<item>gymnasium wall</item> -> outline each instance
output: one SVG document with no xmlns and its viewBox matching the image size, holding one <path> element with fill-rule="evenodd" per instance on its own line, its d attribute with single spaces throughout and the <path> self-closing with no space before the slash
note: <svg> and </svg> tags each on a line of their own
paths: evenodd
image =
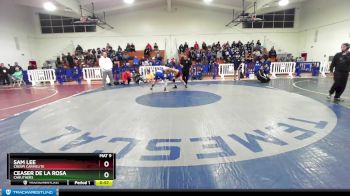
<svg viewBox="0 0 350 196">
<path fill-rule="evenodd" d="M 27 66 L 28 62 L 32 58 L 37 58 L 33 54 L 31 48 L 33 44 L 32 41 L 34 40 L 29 37 L 32 37 L 34 32 L 34 20 L 32 14 L 31 9 L 15 5 L 12 0 L 1 0 L 0 3 L 0 63 L 13 64 L 17 61 L 21 65 L 25 67 Z"/>
<path fill-rule="evenodd" d="M 340 45 L 345 42 L 350 42 L 350 11 L 349 13 L 350 4 L 350 0 L 338 0 L 334 1 L 324 0 L 306 0 L 301 10 L 300 21 L 299 46 L 299 52 L 307 52 L 310 60 L 323 59 L 325 55 L 328 60 L 328 56 L 334 56 L 335 53 L 340 52 Z"/>
<path fill-rule="evenodd" d="M 53 58 L 63 52 L 71 51 L 74 45 L 81 44 L 83 48 L 104 47 L 107 42 L 116 48 L 118 44 L 124 48 L 128 42 L 134 41 L 137 50 L 143 50 L 148 42 L 152 43 L 157 42 L 160 48 L 166 50 L 168 59 L 176 55 L 176 48 L 182 43 L 186 41 L 191 45 L 196 41 L 202 42 L 204 40 L 209 44 L 219 41 L 223 42 L 237 40 L 241 40 L 245 42 L 260 39 L 262 43 L 269 47 L 274 45 L 283 52 L 290 52 L 297 55 L 298 49 L 298 37 L 296 29 L 292 29 L 280 30 L 276 29 L 262 30 L 246 30 L 239 28 L 232 29 L 224 26 L 233 18 L 230 12 L 220 12 L 209 10 L 175 6 L 177 10 L 170 12 L 166 11 L 166 7 L 158 7 L 135 11 L 129 10 L 122 13 L 107 16 L 107 21 L 116 28 L 113 30 L 105 30 L 98 28 L 97 33 L 59 34 L 44 35 L 40 33 L 40 27 L 37 13 L 33 13 L 35 20 L 36 32 L 33 37 L 36 43 L 33 51 L 41 51 L 35 54 L 35 56 L 41 64 L 48 58 Z"/>
<path fill-rule="evenodd" d="M 41 34 L 38 16 L 39 11 L 26 7 L 14 5 L 11 0 L 0 0 L 0 15 L 0 44 L 0 62 L 12 64 L 16 61 L 25 66 L 29 60 L 36 59 L 41 66 L 45 60 L 52 59 L 64 52 L 72 51 L 77 44 L 81 44 L 84 48 L 103 47 L 107 42 L 114 46 L 120 45 L 124 48 L 128 42 L 133 41 L 136 46 L 137 50 L 142 50 L 148 42 L 157 42 L 160 48 L 166 50 L 168 59 L 176 55 L 176 49 L 180 43 L 188 41 L 191 46 L 196 41 L 200 42 L 204 40 L 209 44 L 218 41 L 222 42 L 237 40 L 247 41 L 260 39 L 263 44 L 269 48 L 274 45 L 281 52 L 290 52 L 299 57 L 301 52 L 307 52 L 310 60 L 323 60 L 325 56 L 331 56 L 338 52 L 342 42 L 350 42 L 350 16 L 348 12 L 350 1 L 346 0 L 329 1 L 325 0 L 307 0 L 297 8 L 296 25 L 294 29 L 279 29 L 247 30 L 239 28 L 228 28 L 224 26 L 232 19 L 231 13 L 177 6 L 175 5 L 176 10 L 168 12 L 165 7 L 157 7 L 140 10 L 130 10 L 107 16 L 107 21 L 114 26 L 115 30 L 105 30 L 98 28 L 97 33 L 87 33 L 53 34 L 49 35 Z"/>
</svg>

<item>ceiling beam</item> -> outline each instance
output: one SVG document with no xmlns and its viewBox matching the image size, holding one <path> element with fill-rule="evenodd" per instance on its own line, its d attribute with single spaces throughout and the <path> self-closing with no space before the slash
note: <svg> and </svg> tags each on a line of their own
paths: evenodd
<svg viewBox="0 0 350 196">
<path fill-rule="evenodd" d="M 204 3 L 205 2 L 200 1 L 196 1 L 182 0 L 177 0 L 177 2 L 181 2 L 183 4 L 199 6 L 203 6 L 216 8 L 228 10 L 233 10 L 233 9 L 235 10 L 242 11 L 242 7 L 231 6 L 220 4 L 214 2 L 209 5 Z"/>
</svg>

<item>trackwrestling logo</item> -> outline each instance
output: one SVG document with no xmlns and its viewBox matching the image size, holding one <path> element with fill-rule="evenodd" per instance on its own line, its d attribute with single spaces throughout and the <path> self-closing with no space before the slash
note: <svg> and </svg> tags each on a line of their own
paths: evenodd
<svg viewBox="0 0 350 196">
<path fill-rule="evenodd" d="M 43 196 L 41 195 L 50 196 L 56 196 L 57 190 L 55 189 L 7 189 L 2 191 L 3 195 L 10 196 Z"/>
<path fill-rule="evenodd" d="M 194 166 L 226 163 L 250 160 L 276 155 L 296 150 L 305 147 L 318 141 L 330 134 L 337 124 L 337 118 L 334 112 L 325 105 L 309 98 L 283 91 L 259 89 L 253 89 L 258 94 L 273 94 L 275 97 L 265 96 L 257 99 L 252 96 L 244 96 L 238 97 L 234 100 L 230 97 L 225 96 L 225 91 L 218 95 L 224 98 L 217 103 L 194 108 L 162 109 L 135 105 L 133 110 L 143 112 L 127 117 L 115 113 L 97 115 L 90 115 L 89 111 L 101 110 L 92 105 L 87 104 L 86 108 L 74 107 L 74 114 L 79 114 L 79 117 L 72 116 L 60 120 L 60 116 L 65 116 L 69 111 L 63 110 L 61 106 L 50 106 L 34 113 L 23 122 L 20 129 L 21 136 L 27 143 L 44 152 L 73 153 L 83 152 L 90 153 L 116 152 L 117 166 L 138 167 L 160 167 L 183 166 Z M 250 95 L 253 87 L 244 87 L 234 86 L 240 93 Z M 118 111 L 127 111 L 131 104 L 118 104 Z M 55 122 L 48 129 L 47 124 L 37 122 L 44 115 L 47 122 Z M 242 107 L 235 102 L 248 103 L 253 107 Z M 82 97 L 75 97 L 71 102 L 78 101 Z M 303 103 L 302 109 L 298 108 L 299 103 Z M 124 97 L 133 100 L 128 94 Z M 284 101 L 277 101 L 283 96 Z M 213 111 L 220 111 L 220 113 L 213 113 Z M 88 100 L 87 94 L 84 99 Z"/>
</svg>

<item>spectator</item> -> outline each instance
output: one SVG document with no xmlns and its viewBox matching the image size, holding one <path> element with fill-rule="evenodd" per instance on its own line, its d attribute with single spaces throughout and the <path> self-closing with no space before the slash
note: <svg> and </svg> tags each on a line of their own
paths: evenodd
<svg viewBox="0 0 350 196">
<path fill-rule="evenodd" d="M 159 59 L 155 59 L 154 62 L 154 66 L 161 66 L 162 65 L 162 61 Z"/>
<path fill-rule="evenodd" d="M 185 49 L 182 43 L 179 47 L 179 53 L 181 54 L 185 52 Z"/>
<path fill-rule="evenodd" d="M 204 41 L 202 44 L 202 49 L 206 51 L 208 49 L 206 43 Z"/>
<path fill-rule="evenodd" d="M 213 60 L 213 54 L 211 50 L 208 50 L 206 53 L 206 57 L 209 63 Z"/>
<path fill-rule="evenodd" d="M 12 77 L 11 75 L 13 81 L 23 81 L 23 73 L 19 66 L 17 66 L 16 68 L 15 66 L 15 71 L 12 75 Z"/>
<path fill-rule="evenodd" d="M 145 58 L 149 58 L 151 54 L 151 49 L 148 47 L 146 47 L 144 51 L 144 56 Z"/>
<path fill-rule="evenodd" d="M 163 60 L 163 57 L 162 57 L 160 52 L 158 51 L 156 54 L 156 60 L 161 61 Z"/>
<path fill-rule="evenodd" d="M 141 82 L 145 83 L 144 77 L 143 79 L 142 76 L 137 72 L 133 71 L 132 74 L 132 78 L 136 84 L 140 85 L 140 81 Z"/>
<path fill-rule="evenodd" d="M 216 44 L 214 42 L 211 47 L 211 48 L 213 52 L 213 53 L 217 53 L 217 51 Z"/>
<path fill-rule="evenodd" d="M 201 55 L 199 49 L 195 51 L 195 60 L 197 64 L 201 62 Z"/>
<path fill-rule="evenodd" d="M 252 54 L 253 53 L 248 52 L 246 55 L 245 60 L 246 64 L 250 64 L 253 63 L 253 59 L 254 61 Z"/>
<path fill-rule="evenodd" d="M 201 62 L 203 65 L 207 65 L 208 63 L 207 53 L 203 50 L 202 52 L 201 50 Z"/>
<path fill-rule="evenodd" d="M 76 50 L 77 51 L 83 51 L 82 47 L 79 45 L 77 45 Z"/>
<path fill-rule="evenodd" d="M 199 50 L 199 43 L 198 45 L 197 40 L 194 45 L 194 49 L 197 50 Z"/>
<path fill-rule="evenodd" d="M 236 43 L 237 42 L 233 41 L 231 47 L 233 49 L 237 48 L 236 47 Z"/>
<path fill-rule="evenodd" d="M 146 58 L 145 57 L 142 63 L 142 66 L 149 66 L 150 64 L 148 59 Z"/>
<path fill-rule="evenodd" d="M 91 52 L 93 55 L 94 56 L 96 57 L 96 50 L 94 48 Z"/>
<path fill-rule="evenodd" d="M 147 50 L 148 48 L 151 52 L 153 50 L 151 44 L 149 42 L 146 47 Z"/>
<path fill-rule="evenodd" d="M 36 66 L 32 64 L 34 63 L 30 62 L 29 63 L 28 70 L 35 70 L 36 68 Z M 59 57 L 58 58 L 59 60 Z M 58 66 L 58 68 L 59 68 L 59 67 Z"/>
<path fill-rule="evenodd" d="M 118 61 L 122 61 L 123 55 L 123 51 L 119 51 L 116 53 L 116 57 L 115 57 Z"/>
<path fill-rule="evenodd" d="M 270 82 L 270 79 L 266 73 L 265 75 L 264 67 L 262 66 L 261 65 L 259 71 L 257 71 L 256 75 L 258 80 L 262 83 L 266 83 Z"/>
<path fill-rule="evenodd" d="M 22 68 L 18 63 L 19 62 L 15 62 L 14 65 L 15 69 L 17 67 L 19 67 L 20 70 L 24 70 Z"/>
<path fill-rule="evenodd" d="M 256 45 L 261 46 L 262 45 L 259 39 L 256 44 Z"/>
<path fill-rule="evenodd" d="M 273 46 L 269 52 L 269 57 L 271 61 L 272 62 L 276 62 L 277 56 L 276 50 L 274 48 Z"/>
<path fill-rule="evenodd" d="M 4 85 L 10 85 L 12 83 L 10 79 L 9 70 L 7 67 L 5 67 L 4 63 L 0 63 L 0 83 Z"/>
<path fill-rule="evenodd" d="M 250 47 L 251 45 L 249 41 L 245 44 L 245 49 L 247 52 L 251 52 L 251 48 Z"/>
<path fill-rule="evenodd" d="M 56 62 L 55 63 L 57 68 L 59 68 L 63 66 L 62 62 L 61 61 L 60 57 L 57 57 Z M 28 70 L 31 70 L 32 68 L 32 64 L 30 63 L 29 67 L 28 65 Z"/>
<path fill-rule="evenodd" d="M 147 70 L 146 79 L 146 83 L 152 83 L 152 82 L 154 78 L 154 74 L 149 71 L 151 70 Z"/>
<path fill-rule="evenodd" d="M 82 54 L 83 53 L 83 49 L 79 44 L 76 48 L 76 52 L 79 54 Z"/>
<path fill-rule="evenodd" d="M 136 52 L 135 45 L 132 43 L 130 47 L 131 48 L 131 52 Z"/>
<path fill-rule="evenodd" d="M 260 62 L 262 58 L 262 55 L 260 51 L 258 50 L 254 50 L 253 54 L 254 58 L 255 63 L 256 62 Z"/>
<path fill-rule="evenodd" d="M 156 42 L 154 45 L 154 51 L 159 51 L 159 48 Z"/>
<path fill-rule="evenodd" d="M 131 47 L 129 43 L 128 42 L 125 50 L 127 52 L 131 52 Z"/>
<path fill-rule="evenodd" d="M 122 73 L 122 84 L 124 85 L 128 84 L 126 85 L 129 85 L 132 79 L 132 75 L 130 71 L 128 70 Z"/>
<path fill-rule="evenodd" d="M 9 74 L 11 75 L 15 73 L 16 68 L 18 68 L 22 71 L 23 70 L 21 66 L 20 67 L 16 61 L 14 64 L 14 66 L 10 66 L 9 70 Z"/>
<path fill-rule="evenodd" d="M 70 53 L 68 53 L 67 58 L 68 63 L 70 68 L 73 68 L 74 66 L 74 60 Z"/>
<path fill-rule="evenodd" d="M 239 39 L 239 43 L 238 41 L 237 45 L 241 50 L 243 48 L 243 44 Z"/>
<path fill-rule="evenodd" d="M 252 40 L 252 42 L 250 44 L 251 51 L 253 51 L 255 44 L 254 45 L 254 40 Z"/>
<path fill-rule="evenodd" d="M 130 59 L 130 57 L 127 52 L 124 52 L 123 55 L 123 62 L 127 63 Z"/>
<path fill-rule="evenodd" d="M 184 45 L 184 50 L 186 51 L 189 47 L 186 41 Z"/>
<path fill-rule="evenodd" d="M 123 51 L 120 45 L 118 47 L 118 51 L 119 53 Z"/>
<path fill-rule="evenodd" d="M 189 59 L 191 62 L 196 60 L 196 53 L 192 47 L 190 51 L 188 58 L 189 56 Z"/>
<path fill-rule="evenodd" d="M 106 49 L 107 49 L 111 47 L 112 46 L 108 43 L 107 42 Z"/>
<path fill-rule="evenodd" d="M 220 42 L 217 42 L 216 47 L 216 48 L 218 51 L 221 50 L 221 46 Z"/>
<path fill-rule="evenodd" d="M 222 56 L 223 52 L 222 53 L 221 49 L 217 51 L 216 57 L 218 60 L 222 60 L 223 58 L 223 54 Z"/>
<path fill-rule="evenodd" d="M 139 66 L 140 65 L 140 61 L 136 55 L 133 60 L 133 65 L 135 66 Z"/>
</svg>

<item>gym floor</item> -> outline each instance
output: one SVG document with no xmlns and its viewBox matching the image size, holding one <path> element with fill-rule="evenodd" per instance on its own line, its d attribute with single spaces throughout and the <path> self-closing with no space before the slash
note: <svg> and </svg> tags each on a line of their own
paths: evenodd
<svg viewBox="0 0 350 196">
<path fill-rule="evenodd" d="M 311 78 L 307 79 L 277 79 L 268 84 L 261 84 L 254 81 L 210 81 L 192 82 L 186 90 L 180 83 L 178 89 L 173 90 L 168 86 L 170 92 L 164 93 L 161 84 L 155 87 L 152 93 L 147 85 L 125 87 L 121 86 L 104 90 L 94 86 L 66 86 L 17 89 L 0 89 L 0 120 L 0 142 L 1 151 L 0 166 L 1 186 L 9 187 L 6 177 L 6 153 L 32 153 L 45 152 L 49 153 L 90 152 L 117 152 L 117 178 L 112 188 L 135 189 L 312 189 L 350 189 L 350 158 L 348 154 L 350 150 L 350 90 L 345 91 L 344 102 L 335 103 L 326 99 L 327 93 L 332 83 L 332 78 Z"/>
</svg>

